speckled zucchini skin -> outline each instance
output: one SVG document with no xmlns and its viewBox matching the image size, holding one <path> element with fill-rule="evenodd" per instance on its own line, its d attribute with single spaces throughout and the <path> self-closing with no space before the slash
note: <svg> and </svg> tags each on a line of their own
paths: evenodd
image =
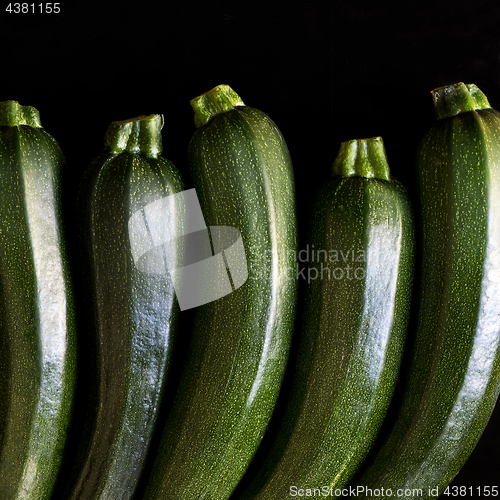
<svg viewBox="0 0 500 500">
<path fill-rule="evenodd" d="M 438 120 L 425 135 L 419 148 L 417 159 L 423 239 L 419 317 L 406 380 L 403 389 L 405 395 L 397 409 L 394 425 L 358 480 L 357 485 L 368 487 L 407 491 L 401 498 L 430 498 L 430 489 L 438 488 L 440 495 L 466 461 L 486 426 L 498 396 L 500 375 L 500 114 L 490 108 L 485 97 L 476 87 L 458 84 L 433 90 Z"/>
<path fill-rule="evenodd" d="M 294 264 L 297 241 L 293 175 L 291 161 L 285 141 L 276 126 L 264 113 L 241 104 L 231 105 L 226 110 L 219 113 L 197 129 L 189 145 L 189 164 L 207 225 L 232 226 L 240 229 L 247 257 L 249 277 L 244 285 L 222 298 L 197 308 L 187 363 L 171 416 L 167 421 L 146 494 L 145 499 L 227 499 L 245 471 L 261 440 L 275 405 L 287 361 L 295 313 L 297 283 Z"/>
<path fill-rule="evenodd" d="M 60 178 L 64 159 L 57 143 L 41 126 L 38 113 L 34 108 L 23 106 L 14 101 L 0 102 L 0 408 L 0 497 L 7 499 L 25 499 L 40 500 L 49 498 L 60 466 L 73 401 L 76 357 L 74 307 L 68 271 L 61 216 L 61 195 Z"/>
<path fill-rule="evenodd" d="M 307 251 L 307 283 L 302 331 L 285 412 L 276 426 L 277 436 L 270 436 L 269 452 L 260 458 L 256 467 L 231 499 L 274 500 L 303 496 L 317 489 L 325 496 L 336 498 L 335 491 L 346 486 L 367 454 L 380 428 L 393 394 L 401 362 L 408 324 L 414 267 L 414 221 L 409 199 L 405 189 L 398 181 L 390 177 L 382 138 L 347 141 L 342 144 L 334 166 L 334 173 L 325 183 L 315 202 Z"/>
<path fill-rule="evenodd" d="M 150 203 L 184 189 L 181 177 L 174 165 L 161 155 L 161 116 L 153 115 L 111 124 L 106 134 L 104 150 L 87 169 L 80 187 L 78 215 L 83 251 L 80 266 L 82 285 L 80 293 L 81 320 L 86 323 L 84 360 L 79 374 L 79 406 L 83 416 L 83 426 L 73 429 L 83 439 L 76 447 L 73 472 L 61 488 L 61 498 L 84 500 L 130 498 L 136 488 L 150 442 L 171 357 L 175 324 L 178 307 L 169 273 L 146 273 L 136 268 L 131 251 L 128 224 L 130 217 Z"/>
</svg>

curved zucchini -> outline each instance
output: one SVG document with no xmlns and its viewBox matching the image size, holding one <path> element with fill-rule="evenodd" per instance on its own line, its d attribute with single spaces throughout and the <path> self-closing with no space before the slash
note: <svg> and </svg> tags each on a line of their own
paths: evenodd
<svg viewBox="0 0 500 500">
<path fill-rule="evenodd" d="M 134 214 L 142 214 L 150 204 L 182 190 L 184 184 L 173 164 L 161 156 L 162 149 L 161 134 L 162 119 L 158 114 L 112 123 L 106 133 L 104 151 L 94 160 L 85 173 L 81 186 L 78 214 L 84 252 L 81 259 L 82 279 L 87 278 L 82 287 L 82 321 L 87 320 L 85 361 L 79 374 L 82 384 L 80 396 L 85 428 L 76 430 L 83 437 L 77 451 L 73 473 L 64 486 L 61 498 L 78 499 L 130 498 L 136 488 L 150 442 L 170 361 L 177 309 L 172 279 L 166 271 L 147 272 L 147 267 L 140 267 L 136 249 L 142 245 L 134 237 L 130 223 Z M 146 242 L 142 242 L 144 251 L 149 250 Z"/>
<path fill-rule="evenodd" d="M 276 500 L 296 496 L 311 496 L 314 491 L 320 496 L 336 497 L 335 493 L 347 485 L 372 445 L 384 418 L 393 393 L 401 361 L 409 316 L 414 260 L 414 221 L 408 196 L 403 186 L 390 176 L 382 139 L 378 137 L 344 142 L 334 163 L 332 176 L 320 192 L 315 204 L 310 243 L 303 252 L 308 256 L 306 297 L 304 317 L 290 393 L 286 402 L 286 409 L 277 426 L 277 436 L 270 436 L 269 453 L 259 458 L 259 465 L 245 481 L 248 485 L 240 489 L 231 499 Z"/>
<path fill-rule="evenodd" d="M 420 301 L 418 323 L 402 400 L 386 438 L 356 483 L 361 487 L 370 488 L 365 497 L 386 498 L 372 493 L 378 488 L 401 490 L 400 498 L 426 498 L 442 494 L 467 459 L 485 428 L 497 400 L 500 385 L 500 114 L 491 109 L 485 95 L 475 86 L 461 83 L 436 89 L 432 92 L 438 120 L 423 137 L 417 156 L 423 243 Z"/>
<path fill-rule="evenodd" d="M 266 269 L 253 265 L 248 265 L 248 280 L 230 294 L 197 308 L 187 363 L 173 407 L 165 426 L 160 446 L 144 499 L 173 498 L 177 500 L 199 498 L 228 498 L 245 471 L 260 442 L 274 408 L 287 361 L 295 313 L 297 284 L 293 276 L 297 238 L 292 165 L 284 139 L 274 123 L 262 112 L 244 105 L 232 89 L 225 85 L 217 87 L 192 101 L 197 129 L 189 145 L 189 160 L 197 192 L 208 226 L 235 226 L 241 233 L 247 259 L 254 261 L 266 259 Z"/>
<path fill-rule="evenodd" d="M 60 179 L 64 158 L 55 140 L 42 128 L 38 111 L 30 106 L 21 106 L 15 101 L 0 102 L 0 399 L 0 492 L 3 499 L 49 499 L 59 470 L 72 408 L 75 380 L 76 347 L 74 307 L 67 265 L 66 247 L 62 229 Z"/>
</svg>

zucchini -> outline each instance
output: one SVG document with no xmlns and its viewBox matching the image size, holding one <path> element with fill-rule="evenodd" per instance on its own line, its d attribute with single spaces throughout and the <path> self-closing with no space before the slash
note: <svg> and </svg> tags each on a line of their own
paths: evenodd
<svg viewBox="0 0 500 500">
<path fill-rule="evenodd" d="M 240 231 L 246 254 L 248 277 L 242 286 L 226 296 L 197 307 L 187 360 L 169 417 L 166 422 L 144 499 L 228 498 L 245 471 L 261 440 L 274 408 L 281 385 L 288 356 L 295 315 L 297 283 L 293 276 L 297 239 L 293 173 L 290 156 L 282 134 L 268 116 L 254 108 L 247 107 L 230 87 L 221 85 L 191 101 L 197 129 L 189 144 L 188 158 L 195 187 L 208 226 L 234 226 Z M 265 269 L 256 263 L 265 259 Z"/>
<path fill-rule="evenodd" d="M 414 268 L 414 220 L 408 195 L 401 183 L 391 177 L 382 138 L 376 137 L 343 142 L 333 165 L 333 174 L 320 191 L 315 204 L 310 243 L 301 252 L 302 270 L 307 281 L 303 322 L 292 380 L 285 411 L 275 426 L 278 433 L 269 436 L 268 449 L 231 499 L 273 500 L 297 496 L 339 496 L 338 492 L 346 486 L 367 454 L 380 428 L 393 394 L 402 357 L 409 315 Z"/>
<path fill-rule="evenodd" d="M 60 498 L 76 499 L 130 498 L 136 489 L 150 443 L 171 358 L 178 306 L 174 293 L 173 281 L 168 271 L 141 266 L 134 248 L 141 246 L 133 238 L 130 222 L 134 215 L 142 214 L 149 205 L 181 191 L 184 184 L 175 166 L 162 156 L 161 131 L 163 120 L 159 114 L 111 123 L 106 132 L 104 149 L 87 168 L 81 181 L 77 213 L 83 250 L 80 262 L 83 299 L 79 301 L 82 321 L 86 321 L 85 344 L 81 349 L 85 360 L 79 373 L 81 383 L 79 399 L 84 422 L 73 430 L 82 437 L 71 460 L 75 465 L 61 489 Z"/>
<path fill-rule="evenodd" d="M 50 497 L 61 463 L 75 390 L 76 348 L 75 312 L 68 266 L 61 211 L 61 172 L 64 166 L 63 154 L 53 137 L 41 127 L 39 112 L 30 106 L 22 106 L 14 101 L 0 102 L 0 398 L 0 497 L 7 499 L 46 499 Z"/>
<path fill-rule="evenodd" d="M 393 496 L 400 489 L 400 498 L 427 498 L 442 494 L 469 456 L 486 426 L 498 396 L 500 383 L 500 114 L 491 108 L 486 97 L 476 86 L 461 83 L 432 90 L 437 119 L 424 136 L 418 150 L 417 165 L 422 231 L 421 285 L 417 327 L 409 358 L 408 372 L 403 385 L 403 396 L 391 418 L 393 424 L 356 483 L 365 490 L 365 497 L 386 498 L 379 489 L 392 490 Z"/>
</svg>

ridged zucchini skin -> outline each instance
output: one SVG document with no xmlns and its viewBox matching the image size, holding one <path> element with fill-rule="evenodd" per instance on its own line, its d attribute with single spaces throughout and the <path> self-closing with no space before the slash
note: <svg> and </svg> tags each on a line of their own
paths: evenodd
<svg viewBox="0 0 500 500">
<path fill-rule="evenodd" d="M 64 166 L 64 157 L 54 138 L 42 128 L 38 111 L 34 108 L 20 105 L 14 101 L 0 102 L 0 400 L 0 497 L 6 499 L 29 499 L 38 500 L 49 499 L 60 467 L 74 397 L 76 360 L 76 336 L 75 313 L 61 213 L 61 173 Z"/>
<path fill-rule="evenodd" d="M 261 440 L 275 405 L 287 361 L 295 316 L 297 284 L 293 274 L 297 243 L 294 182 L 291 159 L 283 137 L 273 122 L 262 112 L 246 106 L 230 87 L 222 85 L 192 101 L 197 129 L 190 142 L 188 158 L 194 184 L 208 226 L 233 226 L 240 230 L 248 262 L 248 278 L 242 286 L 224 297 L 197 308 L 187 362 L 170 416 L 167 421 L 144 499 L 227 499 L 245 471 Z M 268 258 L 266 269 L 254 264 Z"/>
<path fill-rule="evenodd" d="M 486 426 L 498 396 L 500 384 L 500 114 L 491 108 L 485 96 L 476 86 L 460 83 L 436 89 L 432 92 L 438 120 L 426 133 L 418 149 L 417 162 L 421 219 L 422 251 L 420 298 L 417 325 L 401 402 L 391 417 L 394 421 L 385 438 L 356 482 L 359 486 L 372 489 L 364 498 L 384 498 L 389 496 L 372 493 L 377 488 L 391 489 L 394 496 L 399 489 L 404 493 L 400 498 L 429 498 L 441 494 L 466 461 Z"/>
<path fill-rule="evenodd" d="M 79 374 L 81 384 L 79 389 L 80 407 L 84 416 L 80 427 L 75 426 L 74 432 L 82 436 L 73 460 L 75 465 L 65 484 L 61 488 L 61 499 L 130 499 L 136 488 L 151 440 L 172 353 L 178 308 L 171 277 L 168 273 L 150 273 L 141 271 L 134 263 L 128 223 L 133 214 L 144 209 L 147 205 L 183 189 L 183 181 L 175 166 L 162 156 L 161 131 L 163 120 L 159 114 L 111 123 L 105 135 L 105 147 L 85 171 L 80 185 L 77 218 L 81 241 L 82 255 L 79 263 L 81 272 L 81 317 L 87 326 L 85 360 Z"/>
<path fill-rule="evenodd" d="M 393 394 L 403 353 L 410 310 L 414 268 L 414 219 L 409 197 L 402 184 L 390 177 L 384 145 L 380 137 L 347 141 L 342 143 L 331 175 L 320 191 L 314 205 L 310 237 L 302 265 L 308 268 L 301 335 L 285 411 L 276 427 L 278 433 L 271 437 L 268 454 L 259 457 L 258 467 L 245 480 L 248 485 L 238 490 L 231 500 L 275 500 L 300 496 L 312 496 L 311 492 L 320 490 L 321 496 L 338 497 L 334 492 L 346 487 L 371 447 L 380 428 Z"/>
</svg>

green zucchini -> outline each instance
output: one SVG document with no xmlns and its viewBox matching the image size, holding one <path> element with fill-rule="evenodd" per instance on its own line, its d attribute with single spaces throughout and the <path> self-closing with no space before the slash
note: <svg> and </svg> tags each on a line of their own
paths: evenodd
<svg viewBox="0 0 500 500">
<path fill-rule="evenodd" d="M 7 499 L 46 499 L 50 497 L 61 463 L 69 420 L 71 416 L 75 385 L 76 343 L 75 314 L 61 214 L 61 174 L 64 164 L 64 158 L 55 140 L 42 128 L 38 111 L 30 106 L 22 106 L 14 101 L 0 102 L 0 400 L 0 497 Z"/>
<path fill-rule="evenodd" d="M 172 277 L 166 269 L 149 270 L 140 266 L 130 223 L 138 213 L 141 217 L 147 206 L 183 190 L 182 178 L 173 164 L 162 156 L 161 128 L 163 123 L 159 114 L 111 123 L 106 132 L 104 150 L 94 160 L 85 172 L 80 187 L 77 215 L 83 250 L 80 262 L 83 301 L 79 301 L 82 323 L 86 320 L 85 343 L 85 361 L 79 373 L 81 384 L 79 395 L 84 423 L 73 431 L 82 435 L 82 440 L 76 448 L 73 471 L 61 489 L 61 498 L 78 499 L 131 498 L 136 488 L 150 444 L 172 353 L 178 306 L 175 296 Z"/>
<path fill-rule="evenodd" d="M 262 112 L 246 106 L 230 87 L 221 85 L 191 101 L 195 114 L 196 131 L 189 144 L 188 158 L 195 187 L 208 226 L 232 226 L 240 231 L 247 259 L 247 280 L 230 294 L 197 307 L 187 361 L 170 415 L 167 419 L 144 499 L 228 498 L 245 471 L 261 440 L 276 403 L 288 357 L 296 307 L 297 280 L 293 276 L 297 242 L 293 171 L 290 156 L 282 135 L 270 118 Z M 255 264 L 265 261 L 265 267 Z"/>
<path fill-rule="evenodd" d="M 498 396 L 500 383 L 500 114 L 491 108 L 486 97 L 476 86 L 461 83 L 432 90 L 438 120 L 425 134 L 419 147 L 417 157 L 422 239 L 421 285 L 417 327 L 409 358 L 408 372 L 403 385 L 403 396 L 391 418 L 393 424 L 356 482 L 365 498 L 383 498 L 398 494 L 398 498 L 428 498 L 443 494 L 474 448 L 488 421 Z"/>
<path fill-rule="evenodd" d="M 307 283 L 302 327 L 290 391 L 287 398 L 285 411 L 277 424 L 266 454 L 259 457 L 259 462 L 232 499 L 272 500 L 300 496 L 319 496 L 338 497 L 365 458 L 380 428 L 393 394 L 402 357 L 410 308 L 414 259 L 414 222 L 409 197 L 401 183 L 391 177 L 382 138 L 376 137 L 343 142 L 333 166 L 333 174 L 320 191 L 314 207 L 310 242 L 302 252 L 300 273 Z"/>
</svg>

